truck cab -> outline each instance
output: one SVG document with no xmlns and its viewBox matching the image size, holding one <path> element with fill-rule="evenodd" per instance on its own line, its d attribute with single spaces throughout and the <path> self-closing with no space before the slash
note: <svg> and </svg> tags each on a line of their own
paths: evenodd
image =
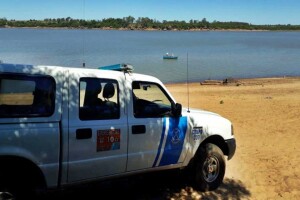
<svg viewBox="0 0 300 200">
<path fill-rule="evenodd" d="M 224 154 L 230 160 L 235 152 L 235 140 L 231 122 L 217 114 L 201 110 L 185 109 L 175 100 L 161 81 L 152 76 L 133 73 L 130 66 L 123 64 L 95 69 L 52 66 L 44 66 L 9 64 L 1 63 L 0 69 L 0 193 L 16 195 L 35 188 L 59 189 L 70 185 L 152 171 L 179 168 L 187 168 L 191 170 L 197 186 L 201 191 L 212 190 L 221 185 L 225 172 L 225 163 Z"/>
</svg>

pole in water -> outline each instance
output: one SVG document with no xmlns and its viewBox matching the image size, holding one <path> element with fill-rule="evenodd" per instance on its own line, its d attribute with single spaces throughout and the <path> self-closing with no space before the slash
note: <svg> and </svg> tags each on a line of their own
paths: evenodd
<svg viewBox="0 0 300 200">
<path fill-rule="evenodd" d="M 187 101 L 188 104 L 188 108 L 187 112 L 189 113 L 190 112 L 189 107 L 189 77 L 188 62 L 188 51 L 187 54 L 187 94 L 188 92 L 187 96 L 188 100 L 187 98 L 188 102 Z"/>
<path fill-rule="evenodd" d="M 82 46 L 83 44 L 82 52 L 83 64 L 82 64 L 85 69 L 85 30 L 83 30 L 82 33 L 83 34 L 82 37 L 83 35 L 82 40 Z M 85 17 L 85 2 L 86 4 L 85 0 L 83 0 L 83 17 L 84 21 L 86 20 Z M 85 28 L 84 26 L 83 28 Z"/>
</svg>

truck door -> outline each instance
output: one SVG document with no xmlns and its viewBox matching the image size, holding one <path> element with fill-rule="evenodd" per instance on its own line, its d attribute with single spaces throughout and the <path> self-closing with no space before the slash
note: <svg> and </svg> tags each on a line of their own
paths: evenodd
<svg viewBox="0 0 300 200">
<path fill-rule="evenodd" d="M 156 83 L 140 81 L 134 81 L 132 84 L 132 98 L 131 107 L 128 108 L 129 117 L 128 121 L 129 127 L 128 160 L 127 171 L 131 171 L 155 167 L 159 167 L 169 165 L 180 165 L 183 161 L 187 151 L 186 143 L 187 117 L 172 117 L 171 108 L 173 102 L 166 91 L 160 84 Z"/>
<path fill-rule="evenodd" d="M 69 97 L 69 153 L 68 176 L 69 182 L 84 180 L 117 174 L 125 172 L 127 159 L 127 117 L 124 113 L 125 106 L 122 92 L 124 91 L 123 86 L 119 81 L 123 78 L 117 75 L 112 78 L 100 72 L 101 78 L 96 74 L 78 75 L 70 75 L 69 86 L 70 90 Z"/>
</svg>

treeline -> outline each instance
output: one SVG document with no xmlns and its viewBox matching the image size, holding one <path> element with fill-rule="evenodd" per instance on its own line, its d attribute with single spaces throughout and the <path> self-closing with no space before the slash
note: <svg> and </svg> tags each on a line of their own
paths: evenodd
<svg viewBox="0 0 300 200">
<path fill-rule="evenodd" d="M 110 18 L 99 20 L 90 20 L 74 19 L 70 17 L 64 18 L 47 18 L 43 20 L 35 20 L 33 19 L 24 21 L 18 20 L 8 20 L 5 18 L 0 18 L 0 27 L 42 27 L 59 28 L 86 28 L 93 29 L 91 28 L 108 29 L 118 29 L 141 30 L 151 29 L 162 30 L 233 30 L 296 30 L 300 30 L 300 25 L 289 25 L 291 24 L 283 25 L 255 25 L 243 22 L 222 22 L 218 21 L 208 22 L 205 17 L 201 20 L 190 20 L 189 22 L 183 21 L 176 21 L 178 20 L 170 21 L 164 20 L 160 21 L 146 17 L 140 17 L 136 19 L 131 16 L 121 18 Z"/>
</svg>

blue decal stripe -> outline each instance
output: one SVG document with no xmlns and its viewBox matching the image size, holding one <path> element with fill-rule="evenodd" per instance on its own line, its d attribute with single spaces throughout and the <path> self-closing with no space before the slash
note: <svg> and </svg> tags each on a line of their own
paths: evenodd
<svg viewBox="0 0 300 200">
<path fill-rule="evenodd" d="M 163 154 L 160 161 L 159 166 L 162 166 L 172 164 L 176 164 L 178 161 L 180 157 L 182 151 L 186 133 L 187 127 L 187 117 L 183 117 L 179 118 L 170 118 L 169 121 L 169 127 L 165 146 L 164 147 Z M 161 143 L 160 145 L 159 149 L 160 147 L 161 149 Z"/>
<path fill-rule="evenodd" d="M 164 138 L 166 126 L 166 118 L 163 118 L 163 127 L 161 135 L 161 137 L 159 145 L 157 154 L 152 167 L 155 167 L 159 158 L 161 151 L 162 146 Z"/>
</svg>

